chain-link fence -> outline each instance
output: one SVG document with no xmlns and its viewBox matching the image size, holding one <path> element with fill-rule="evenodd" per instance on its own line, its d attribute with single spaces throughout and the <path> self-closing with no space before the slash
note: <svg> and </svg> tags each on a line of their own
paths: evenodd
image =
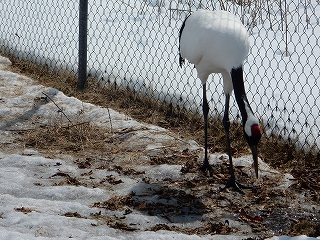
<svg viewBox="0 0 320 240">
<path fill-rule="evenodd" d="M 247 28 L 250 34 L 251 49 L 244 66 L 247 94 L 252 107 L 262 122 L 267 134 L 275 133 L 301 146 L 319 151 L 320 147 L 320 87 L 318 86 L 320 57 L 319 31 L 320 5 L 319 0 L 292 0 L 256 1 L 244 0 L 240 1 L 207 0 L 141 0 L 111 1 L 89 1 L 88 26 L 88 72 L 108 84 L 129 88 L 148 97 L 154 97 L 168 103 L 178 104 L 188 110 L 201 112 L 202 86 L 196 75 L 196 70 L 189 63 L 179 69 L 178 60 L 178 33 L 185 16 L 200 8 L 209 9 L 223 9 L 237 14 Z M 0 0 L 1 23 L 0 28 L 0 50 L 6 53 L 10 52 L 21 58 L 26 58 L 40 64 L 46 64 L 55 70 L 66 69 L 77 74 L 79 1 L 74 1 L 6 0 Z M 224 99 L 221 76 L 215 74 L 209 84 L 211 114 L 222 115 Z M 237 106 L 231 102 L 231 120 L 239 117 Z"/>
</svg>

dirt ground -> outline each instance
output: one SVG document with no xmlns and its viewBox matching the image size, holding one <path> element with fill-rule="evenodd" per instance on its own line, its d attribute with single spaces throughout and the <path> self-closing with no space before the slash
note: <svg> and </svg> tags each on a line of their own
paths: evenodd
<svg viewBox="0 0 320 240">
<path fill-rule="evenodd" d="M 74 96 L 82 101 L 105 107 L 109 107 L 129 115 L 138 120 L 169 129 L 176 138 L 181 140 L 175 148 L 161 148 L 156 151 L 143 152 L 144 159 L 138 148 L 130 149 L 126 137 L 137 130 L 129 129 L 112 133 L 85 122 L 75 122 L 66 126 L 58 122 L 53 126 L 45 125 L 36 131 L 23 130 L 14 133 L 17 147 L 35 149 L 46 155 L 56 155 L 71 154 L 75 157 L 74 163 L 86 174 L 79 178 L 64 173 L 60 176 L 65 180 L 59 184 L 82 185 L 96 187 L 107 181 L 112 185 L 121 184 L 121 178 L 109 177 L 93 184 L 90 178 L 93 170 L 103 168 L 118 172 L 122 176 L 128 176 L 140 179 L 147 187 L 144 193 L 133 193 L 123 196 L 117 196 L 105 202 L 98 202 L 93 205 L 102 209 L 122 211 L 127 215 L 135 209 L 151 216 L 157 216 L 167 219 L 170 223 L 153 226 L 150 230 L 169 230 L 198 235 L 215 234 L 248 234 L 248 228 L 256 237 L 247 239 L 263 239 L 277 234 L 320 236 L 320 208 L 319 204 L 320 178 L 320 160 L 319 153 L 302 151 L 295 148 L 293 144 L 286 142 L 275 136 L 268 137 L 264 136 L 259 146 L 260 158 L 281 173 L 289 173 L 295 178 L 291 180 L 290 187 L 279 187 L 283 180 L 283 174 L 262 177 L 259 181 L 253 181 L 241 167 L 236 167 L 236 175 L 241 182 L 254 187 L 242 195 L 231 190 L 220 192 L 219 187 L 224 186 L 229 176 L 229 170 L 225 153 L 225 138 L 220 118 L 212 118 L 210 122 L 210 153 L 222 153 L 220 160 L 224 160 L 213 166 L 214 172 L 213 176 L 206 175 L 199 171 L 202 156 L 199 150 L 191 150 L 185 147 L 184 141 L 193 139 L 201 145 L 203 141 L 202 118 L 171 105 L 165 105 L 154 100 L 146 100 L 129 90 L 104 87 L 93 79 L 89 79 L 88 87 L 83 91 L 76 90 L 76 80 L 71 74 L 51 72 L 47 67 L 40 67 L 32 63 L 11 58 L 13 64 L 10 68 L 11 71 L 29 76 L 39 84 L 59 89 L 68 96 Z M 145 165 L 165 165 L 181 165 L 181 178 L 175 179 L 167 178 L 160 182 L 145 176 L 145 172 L 138 167 Z M 241 124 L 233 123 L 230 132 L 234 158 L 251 154 L 243 137 Z M 108 219 L 100 213 L 91 217 L 104 219 L 109 226 L 128 231 L 137 231 L 134 224 L 124 224 Z M 202 220 L 202 225 L 190 226 L 180 219 L 191 217 Z M 101 161 L 101 152 L 107 153 L 110 162 Z M 148 200 L 152 197 L 157 196 L 152 204 Z M 5 150 L 7 146 L 0 146 Z M 132 159 L 139 160 L 132 163 Z"/>
</svg>

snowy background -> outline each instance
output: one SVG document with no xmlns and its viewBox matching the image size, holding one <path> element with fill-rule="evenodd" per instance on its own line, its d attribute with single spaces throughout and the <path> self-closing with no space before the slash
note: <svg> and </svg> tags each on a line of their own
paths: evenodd
<svg viewBox="0 0 320 240">
<path fill-rule="evenodd" d="M 242 18 L 250 33 L 251 51 L 244 65 L 249 100 L 254 110 L 265 126 L 267 134 L 276 133 L 306 148 L 315 147 L 319 150 L 320 142 L 320 104 L 318 80 L 320 74 L 319 67 L 319 26 L 320 6 L 317 0 L 300 1 L 271 1 L 255 2 L 245 7 L 235 4 L 231 1 L 224 2 L 224 7 Z M 168 102 L 177 103 L 193 111 L 201 111 L 201 85 L 192 66 L 187 64 L 181 70 L 178 65 L 178 32 L 183 20 L 189 12 L 201 8 L 222 8 L 221 1 L 195 1 L 190 5 L 190 1 L 159 1 L 155 0 L 101 1 L 89 2 L 88 45 L 88 65 L 90 74 L 98 77 L 107 83 L 121 85 Z M 56 1 L 45 4 L 40 0 L 24 1 L 0 0 L 0 7 L 2 22 L 0 29 L 0 42 L 18 56 L 43 64 L 47 64 L 55 70 L 68 69 L 77 73 L 78 21 L 78 1 Z M 209 88 L 212 95 L 210 100 L 211 114 L 221 114 L 223 110 L 223 90 L 219 76 L 214 76 Z M 238 112 L 237 106 L 231 103 L 231 113 L 235 119 Z"/>
</svg>

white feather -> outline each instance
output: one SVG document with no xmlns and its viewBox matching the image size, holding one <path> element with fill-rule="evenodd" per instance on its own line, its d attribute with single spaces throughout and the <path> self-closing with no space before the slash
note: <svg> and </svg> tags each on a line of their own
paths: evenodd
<svg viewBox="0 0 320 240">
<path fill-rule="evenodd" d="M 230 94 L 233 89 L 230 74 L 231 69 L 241 66 L 248 53 L 250 45 L 248 39 L 248 34 L 238 17 L 226 11 L 217 11 L 199 10 L 194 13 L 186 20 L 184 28 L 181 35 L 180 46 L 180 53 L 182 57 L 187 59 L 190 63 L 195 64 L 199 77 L 203 84 L 207 81 L 208 76 L 212 73 L 222 73 L 224 80 L 224 88 L 225 92 Z"/>
</svg>

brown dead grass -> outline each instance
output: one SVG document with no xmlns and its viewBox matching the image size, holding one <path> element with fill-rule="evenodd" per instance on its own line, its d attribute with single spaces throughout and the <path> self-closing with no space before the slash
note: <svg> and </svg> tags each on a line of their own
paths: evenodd
<svg viewBox="0 0 320 240">
<path fill-rule="evenodd" d="M 158 224 L 148 229 L 153 231 L 164 230 L 177 231 L 188 234 L 231 234 L 240 230 L 215 218 L 205 219 L 200 227 L 184 228 L 174 222 L 175 217 L 189 215 L 201 216 L 213 214 L 216 208 L 227 207 L 229 212 L 250 226 L 254 232 L 263 233 L 271 229 L 276 230 L 285 220 L 290 224 L 283 230 L 282 234 L 319 236 L 319 218 L 306 214 L 299 214 L 288 207 L 291 200 L 296 198 L 294 192 L 307 192 L 303 189 L 308 189 L 308 198 L 319 203 L 319 182 L 320 171 L 318 155 L 297 150 L 294 145 L 284 141 L 275 136 L 268 137 L 264 136 L 261 141 L 259 151 L 263 160 L 278 169 L 291 173 L 298 179 L 294 189 L 290 188 L 286 190 L 275 189 L 279 179 L 264 177 L 262 186 L 257 186 L 240 201 L 234 200 L 230 201 L 223 195 L 218 194 L 214 187 L 209 187 L 214 183 L 225 184 L 229 175 L 228 165 L 224 163 L 213 166 L 214 172 L 213 178 L 209 178 L 203 174 L 197 174 L 195 178 L 175 181 L 169 178 L 163 180 L 163 185 L 156 185 L 141 194 L 134 192 L 124 196 L 115 196 L 104 202 L 93 203 L 92 207 L 114 211 L 124 212 L 124 217 L 134 211 L 143 211 L 147 215 L 164 217 L 174 224 Z M 50 177 L 55 185 L 68 185 L 98 187 L 122 184 L 121 176 L 134 175 L 141 178 L 143 183 L 153 186 L 151 180 L 144 176 L 144 172 L 133 169 L 130 161 L 126 166 L 126 160 L 118 152 L 129 152 L 133 154 L 126 144 L 119 142 L 108 129 L 100 129 L 76 117 L 74 121 L 71 116 L 71 121 L 62 123 L 60 119 L 53 119 L 49 126 L 40 122 L 36 129 L 19 131 L 22 141 L 27 147 L 44 150 L 52 157 L 51 152 L 59 151 L 66 153 L 70 153 L 77 158 L 74 162 L 82 172 L 81 177 L 76 177 L 69 173 L 59 171 Z M 86 89 L 79 92 L 76 87 L 77 80 L 72 74 L 52 72 L 48 69 L 29 62 L 10 58 L 13 63 L 10 70 L 26 75 L 44 85 L 56 88 L 62 91 L 67 95 L 76 97 L 81 100 L 105 107 L 109 107 L 129 115 L 138 120 L 158 125 L 169 129 L 185 139 L 193 139 L 203 144 L 203 122 L 201 116 L 190 113 L 183 109 L 161 103 L 153 99 L 146 99 L 127 89 L 103 86 L 94 79 L 89 79 Z M 181 174 L 198 172 L 198 153 L 186 149 L 185 151 L 149 156 L 148 164 L 182 164 Z M 225 145 L 225 135 L 220 118 L 211 118 L 209 128 L 210 135 L 209 144 L 211 152 L 226 152 Z M 124 222 L 123 217 L 111 217 L 101 211 L 91 214 L 88 218 L 97 220 L 97 224 L 105 224 L 113 228 L 129 231 L 138 230 L 137 225 L 130 225 Z M 248 147 L 243 137 L 242 125 L 234 122 L 231 127 L 232 149 L 234 155 L 239 156 L 249 153 Z M 117 177 L 111 175 L 97 181 L 90 175 L 97 169 L 105 169 L 119 173 Z M 241 169 L 235 168 L 236 174 L 241 182 L 248 183 L 248 177 L 243 175 Z M 77 212 L 67 212 L 63 216 L 82 218 Z M 14 210 L 23 212 L 27 214 L 34 210 L 22 207 Z M 148 202 L 148 196 L 158 196 L 157 200 L 152 203 Z M 117 157 L 121 159 L 122 166 L 118 165 Z M 100 161 L 102 152 L 104 161 Z M 135 162 L 139 166 L 141 160 Z"/>
<path fill-rule="evenodd" d="M 203 145 L 203 121 L 200 115 L 190 113 L 186 110 L 170 104 L 162 103 L 154 99 L 148 99 L 128 89 L 105 85 L 95 79 L 88 78 L 87 84 L 85 90 L 77 90 L 77 78 L 72 74 L 65 72 L 53 72 L 46 66 L 40 66 L 29 61 L 18 59 L 10 55 L 8 56 L 12 62 L 11 70 L 30 77 L 39 83 L 47 86 L 59 89 L 68 96 L 73 96 L 83 101 L 88 102 L 104 107 L 108 107 L 124 113 L 140 121 L 157 125 L 164 127 L 178 134 L 180 138 L 188 139 L 192 139 Z M 320 153 L 312 150 L 308 152 L 297 149 L 293 143 L 284 141 L 279 137 L 274 135 L 269 137 L 263 135 L 259 145 L 260 157 L 274 168 L 290 173 L 299 180 L 295 186 L 298 189 L 310 189 L 314 195 L 314 199 L 319 203 L 320 181 Z M 79 148 L 88 148 L 103 149 L 103 144 L 98 145 L 106 138 L 97 131 L 92 131 L 92 126 L 87 124 L 79 125 L 75 124 L 75 126 L 71 127 L 62 126 L 45 128 L 33 133 L 29 132 L 26 136 L 27 145 L 31 147 L 50 148 L 54 147 L 51 143 L 58 144 L 56 148 L 61 148 L 67 150 L 80 150 Z M 222 128 L 221 119 L 212 117 L 209 124 L 209 146 L 211 152 L 226 152 L 225 136 L 223 126 Z M 251 153 L 244 138 L 242 127 L 240 123 L 235 122 L 231 124 L 230 133 L 233 155 L 238 156 Z M 80 142 L 83 144 L 74 144 Z"/>
<path fill-rule="evenodd" d="M 59 149 L 66 152 L 74 152 L 83 151 L 88 149 L 95 150 L 99 150 L 103 151 L 105 147 L 104 143 L 107 136 L 108 131 L 101 131 L 101 129 L 93 126 L 89 123 L 85 122 L 79 122 L 81 123 L 70 124 L 72 125 L 66 124 L 54 123 L 51 125 L 47 125 L 39 127 L 35 132 L 34 128 L 29 131 L 24 131 L 20 133 L 24 136 L 25 146 L 29 148 L 35 148 L 49 150 L 57 150 Z"/>
</svg>

